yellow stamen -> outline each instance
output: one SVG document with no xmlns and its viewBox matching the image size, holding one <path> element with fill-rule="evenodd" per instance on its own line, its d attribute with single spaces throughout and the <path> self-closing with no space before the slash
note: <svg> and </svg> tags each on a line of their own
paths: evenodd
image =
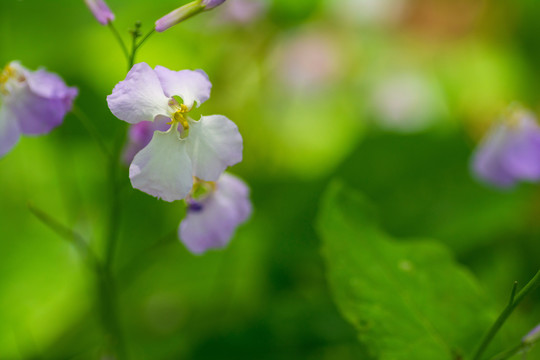
<svg viewBox="0 0 540 360">
<path fill-rule="evenodd" d="M 15 69 L 9 65 L 7 65 L 2 71 L 0 74 L 0 92 L 7 94 L 7 89 L 6 91 L 5 85 L 9 79 L 15 76 L 16 74 Z"/>
<path fill-rule="evenodd" d="M 177 110 L 176 110 L 171 119 L 171 122 L 167 124 L 169 124 L 180 123 L 182 126 L 184 130 L 189 130 L 189 124 L 186 118 L 185 114 L 189 112 L 191 110 L 184 104 L 180 104 L 175 106 Z"/>
</svg>

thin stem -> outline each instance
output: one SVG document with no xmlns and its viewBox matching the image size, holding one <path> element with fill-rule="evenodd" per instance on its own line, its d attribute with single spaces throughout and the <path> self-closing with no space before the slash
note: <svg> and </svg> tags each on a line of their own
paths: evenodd
<svg viewBox="0 0 540 360">
<path fill-rule="evenodd" d="M 89 265 L 94 269 L 100 268 L 99 261 L 88 245 L 83 236 L 58 221 L 43 211 L 35 207 L 31 204 L 28 204 L 29 211 L 39 220 L 45 225 L 55 232 L 58 235 L 74 245 L 81 255 L 82 258 L 88 261 Z"/>
<path fill-rule="evenodd" d="M 155 32 L 155 28 L 152 28 L 141 40 L 137 45 L 136 48 L 137 51 L 149 37 Z"/>
<path fill-rule="evenodd" d="M 137 52 L 139 49 L 145 42 L 155 31 L 155 29 L 151 29 L 137 44 L 137 39 L 140 35 L 138 33 L 133 35 L 132 49 L 132 53 L 129 62 L 129 70 L 134 65 L 136 57 Z"/>
<path fill-rule="evenodd" d="M 84 113 L 81 109 L 75 106 L 72 110 L 72 112 L 75 116 L 81 123 L 86 130 L 90 135 L 96 142 L 100 149 L 110 160 L 112 155 L 96 128 L 90 120 Z"/>
<path fill-rule="evenodd" d="M 108 24 L 108 25 L 112 32 L 114 36 L 118 42 L 121 47 L 125 57 L 128 62 L 130 60 L 130 56 L 127 48 L 118 31 L 114 25 L 112 21 L 111 20 Z"/>
<path fill-rule="evenodd" d="M 480 360 L 483 354 L 495 336 L 511 314 L 514 310 L 528 294 L 536 288 L 540 283 L 540 271 L 538 271 L 534 277 L 529 281 L 521 291 L 514 296 L 511 296 L 511 301 L 499 316 L 488 332 L 483 339 L 474 356 L 472 360 Z M 515 285 L 514 283 L 513 294 L 515 291 Z"/>
</svg>

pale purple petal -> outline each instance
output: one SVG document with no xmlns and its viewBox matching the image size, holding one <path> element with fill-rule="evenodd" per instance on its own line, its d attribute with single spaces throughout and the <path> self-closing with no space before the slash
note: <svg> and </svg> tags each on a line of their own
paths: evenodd
<svg viewBox="0 0 540 360">
<path fill-rule="evenodd" d="M 176 96 L 180 96 L 187 107 L 191 109 L 195 103 L 199 106 L 210 98 L 210 94 L 212 86 L 206 73 L 201 70 L 197 70 L 193 71 L 189 70 L 173 71 L 161 66 L 156 66 L 155 71 L 161 83 L 165 95 L 169 97 Z"/>
<path fill-rule="evenodd" d="M 206 10 L 210 10 L 224 3 L 227 0 L 203 0 L 202 3 L 205 7 Z"/>
<path fill-rule="evenodd" d="M 14 116 L 10 112 L 8 107 L 0 105 L 0 157 L 4 155 L 12 149 L 18 141 L 20 135 L 20 131 L 16 120 Z"/>
<path fill-rule="evenodd" d="M 190 125 L 189 134 L 185 141 L 188 143 L 187 150 L 193 164 L 193 175 L 205 181 L 216 181 L 228 166 L 234 165 L 242 161 L 243 140 L 236 125 L 230 120 L 224 116 L 220 115 L 214 115 L 210 116 L 202 116 L 200 121 L 189 120 Z"/>
<path fill-rule="evenodd" d="M 156 131 L 150 143 L 135 156 L 129 170 L 131 182 L 133 187 L 151 195 L 169 202 L 185 198 L 189 193 L 193 184 L 191 160 L 187 154 L 185 141 L 179 138 L 178 133 L 174 128 L 166 132 L 162 132 Z"/>
<path fill-rule="evenodd" d="M 65 116 L 72 108 L 74 99 L 78 93 L 77 88 L 67 86 L 64 82 L 58 75 L 41 70 L 34 72 L 28 72 L 26 76 L 27 84 L 9 97 L 6 103 L 12 113 L 17 119 L 21 132 L 28 135 L 35 135 L 47 133 L 62 123 Z"/>
<path fill-rule="evenodd" d="M 243 181 L 225 172 L 216 184 L 217 188 L 209 197 L 200 202 L 195 202 L 188 207 L 187 214 L 180 224 L 179 231 L 179 236 L 181 240 L 190 251 L 196 254 L 201 254 L 210 249 L 217 249 L 225 247 L 231 239 L 237 227 L 248 219 L 252 211 L 252 207 L 249 197 L 249 189 Z"/>
<path fill-rule="evenodd" d="M 511 187 L 521 180 L 530 181 L 540 181 L 540 128 L 533 117 L 527 113 L 523 113 L 511 123 L 500 122 L 494 126 L 480 145 L 473 158 L 473 172 L 482 180 L 499 187 Z"/>
<path fill-rule="evenodd" d="M 112 94 L 107 97 L 108 104 L 111 111 L 116 117 L 129 123 L 133 124 L 145 121 L 153 121 L 157 115 L 169 116 L 169 99 L 164 93 L 159 80 L 155 72 L 145 63 L 139 63 L 134 65 L 127 75 L 125 80 L 117 84 L 113 90 Z"/>
<path fill-rule="evenodd" d="M 524 337 L 523 336 L 522 342 L 525 343 L 531 344 L 536 342 L 540 340 L 540 324 L 539 324 Z"/>
<path fill-rule="evenodd" d="M 106 26 L 109 22 L 114 21 L 115 17 L 113 13 L 104 1 L 105 0 L 85 0 L 86 4 L 92 13 L 99 23 Z"/>
<path fill-rule="evenodd" d="M 70 111 L 73 105 L 73 100 L 77 96 L 78 92 L 77 88 L 67 86 L 63 80 L 57 75 L 41 69 L 34 72 L 30 71 L 17 62 L 13 62 L 8 66 L 11 70 L 12 74 L 6 81 L 5 85 L 4 104 L 17 122 L 20 132 L 25 134 L 34 135 L 47 133 L 62 123 L 66 113 Z"/>
</svg>

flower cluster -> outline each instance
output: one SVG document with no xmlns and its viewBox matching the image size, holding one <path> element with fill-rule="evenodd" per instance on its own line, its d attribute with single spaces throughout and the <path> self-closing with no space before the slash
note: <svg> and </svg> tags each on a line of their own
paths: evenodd
<svg viewBox="0 0 540 360">
<path fill-rule="evenodd" d="M 540 181 L 540 128 L 533 114 L 523 109 L 511 109 L 507 115 L 501 121 L 494 124 L 477 150 L 473 158 L 473 171 L 480 180 L 501 188 L 513 187 L 518 181 Z"/>
<path fill-rule="evenodd" d="M 180 225 L 179 234 L 186 247 L 195 253 L 201 253 L 211 248 L 220 248 L 226 245 L 237 227 L 249 217 L 251 210 L 248 187 L 243 181 L 229 174 L 224 173 L 227 168 L 242 161 L 243 140 L 236 125 L 224 115 L 202 116 L 198 119 L 191 118 L 190 113 L 210 98 L 211 84 L 205 72 L 201 70 L 173 71 L 159 65 L 153 69 L 144 62 L 133 65 L 125 79 L 117 84 L 107 99 L 110 110 L 117 117 L 132 125 L 129 134 L 130 142 L 124 152 L 124 161 L 130 162 L 129 175 L 133 187 L 165 201 L 185 200 L 188 205 L 187 215 Z M 44 134 L 61 124 L 67 112 L 71 109 L 79 90 L 67 86 L 60 77 L 42 69 L 32 72 L 25 68 L 18 62 L 12 62 L 0 72 L 0 156 L 4 155 L 15 145 L 21 134 L 32 135 Z M 210 10 L 222 4 L 226 0 L 197 0 L 172 12 L 156 22 L 155 30 L 163 31 L 197 13 Z M 87 6 L 100 24 L 112 26 L 115 16 L 104 0 L 84 0 Z M 134 52 L 129 61 L 134 59 Z"/>
<path fill-rule="evenodd" d="M 180 226 L 180 237 L 189 249 L 196 253 L 200 253 L 209 248 L 224 247 L 237 225 L 246 220 L 251 210 L 249 203 L 247 185 L 231 175 L 223 174 L 227 167 L 237 164 L 242 160 L 243 142 L 237 126 L 223 115 L 202 116 L 197 121 L 190 116 L 190 112 L 210 98 L 211 84 L 206 74 L 201 70 L 189 70 L 173 71 L 161 66 L 152 69 L 147 63 L 140 63 L 133 66 L 124 80 L 117 84 L 107 99 L 110 110 L 116 117 L 131 124 L 129 145 L 124 153 L 124 158 L 131 161 L 129 175 L 133 187 L 165 201 L 185 200 L 188 204 L 188 214 Z"/>
<path fill-rule="evenodd" d="M 17 142 L 21 134 L 30 135 L 39 135 L 47 133 L 61 124 L 67 112 L 71 110 L 74 99 L 78 93 L 77 88 L 67 86 L 59 76 L 42 69 L 33 72 L 25 68 L 19 62 L 15 61 L 8 64 L 2 71 L 0 75 L 0 156 L 5 155 Z"/>
</svg>

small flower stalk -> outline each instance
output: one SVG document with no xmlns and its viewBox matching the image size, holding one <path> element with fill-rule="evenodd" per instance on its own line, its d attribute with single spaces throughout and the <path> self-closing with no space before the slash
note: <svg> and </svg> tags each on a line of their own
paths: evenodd
<svg viewBox="0 0 540 360">
<path fill-rule="evenodd" d="M 193 189 L 186 201 L 188 206 L 186 216 L 181 222 L 178 232 L 179 238 L 190 251 L 195 254 L 201 254 L 211 249 L 220 249 L 227 246 L 237 227 L 248 220 L 252 212 L 252 207 L 249 197 L 249 188 L 242 180 L 228 173 L 224 173 L 217 182 L 206 182 L 196 178 Z"/>
<path fill-rule="evenodd" d="M 196 0 L 174 10 L 168 14 L 157 20 L 155 24 L 155 30 L 158 32 L 163 32 L 167 30 L 175 25 L 188 19 L 204 11 L 210 10 L 220 5 L 226 1 L 224 0 Z"/>
<path fill-rule="evenodd" d="M 117 84 L 107 99 L 110 110 L 116 117 L 131 124 L 137 124 L 150 121 L 155 123 L 153 134 L 147 145 L 135 155 L 130 166 L 129 174 L 133 187 L 169 202 L 186 198 L 193 187 L 193 177 L 206 181 L 217 181 L 226 168 L 242 161 L 243 141 L 236 125 L 223 115 L 202 116 L 198 121 L 189 116 L 190 112 L 210 98 L 211 84 L 203 70 L 191 70 L 174 71 L 158 66 L 153 70 L 147 63 L 140 63 L 133 66 L 125 80 Z M 148 135 L 143 140 L 148 141 Z"/>
<path fill-rule="evenodd" d="M 17 61 L 13 61 L 6 66 L 0 74 L 0 156 L 4 155 L 14 147 L 21 135 L 38 135 L 45 134 L 61 124 L 66 114 L 71 110 L 74 100 L 78 93 L 77 88 L 67 86 L 59 76 L 42 69 L 31 71 L 23 66 Z"/>
<path fill-rule="evenodd" d="M 110 9 L 104 0 L 85 0 L 86 4 L 96 19 L 101 25 L 107 25 L 115 19 L 115 15 Z"/>
<path fill-rule="evenodd" d="M 493 125 L 473 156 L 472 169 L 475 175 L 481 180 L 487 183 L 500 188 L 511 188 L 521 181 L 536 182 L 540 181 L 540 128 L 534 115 L 528 111 L 520 108 L 513 109 L 499 122 Z"/>
</svg>

